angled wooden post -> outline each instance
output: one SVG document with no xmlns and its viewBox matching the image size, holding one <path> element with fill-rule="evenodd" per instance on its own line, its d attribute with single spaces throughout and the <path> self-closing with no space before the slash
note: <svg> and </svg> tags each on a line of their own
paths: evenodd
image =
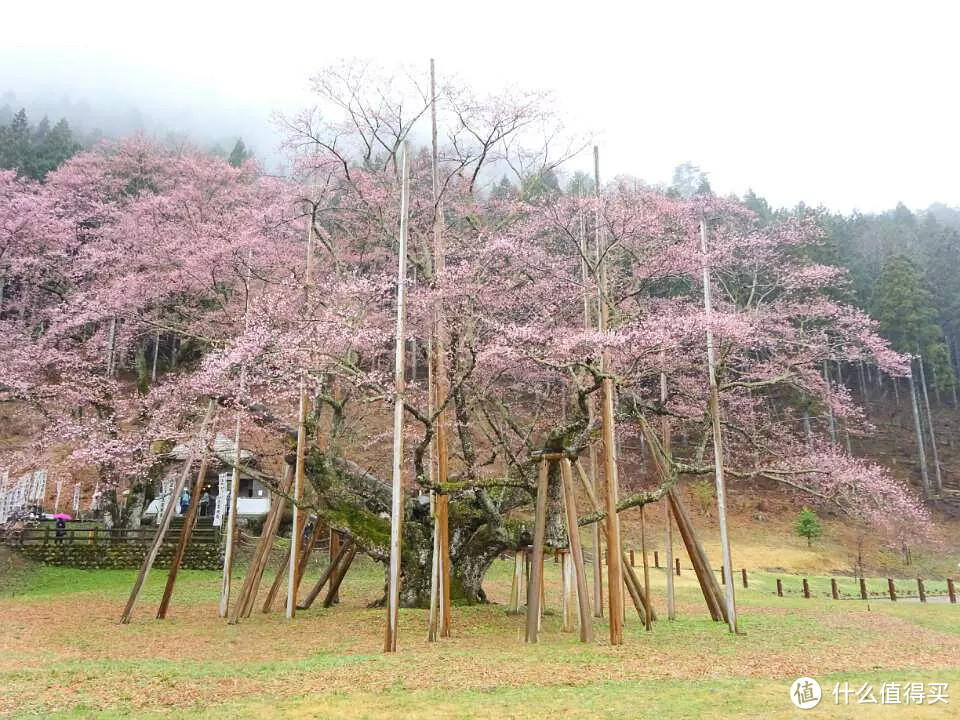
<svg viewBox="0 0 960 720">
<path fill-rule="evenodd" d="M 216 403 L 215 399 L 209 399 L 207 406 L 207 410 L 196 442 L 191 446 L 182 471 L 172 491 L 172 496 L 166 504 L 162 517 L 158 523 L 157 530 L 151 545 L 144 559 L 119 622 L 124 625 L 130 622 L 133 609 L 137 601 L 172 521 L 179 498 L 190 475 L 192 466 L 197 454 L 197 443 L 205 442 L 207 425 L 211 422 L 216 408 Z"/>
<path fill-rule="evenodd" d="M 333 573 L 349 550 L 350 540 L 341 544 L 335 556 L 330 559 L 327 567 L 303 601 L 298 606 L 298 610 L 305 610 L 309 609 L 330 578 Z"/>
<path fill-rule="evenodd" d="M 328 590 L 322 605 L 325 608 L 330 608 L 339 596 L 339 589 L 357 553 L 358 549 L 356 543 L 350 540 L 347 552 L 338 564 L 331 576 Z"/>
<path fill-rule="evenodd" d="M 540 623 L 541 603 L 541 591 L 543 580 L 543 558 L 544 552 L 546 507 L 549 476 L 549 461 L 541 460 L 538 480 L 530 577 L 527 590 L 526 640 L 529 644 L 538 642 L 538 628 Z"/>
<path fill-rule="evenodd" d="M 278 491 L 273 496 L 270 509 L 261 531 L 261 535 L 246 574 L 233 610 L 229 616 L 228 624 L 236 624 L 241 617 L 248 617 L 252 611 L 262 578 L 285 506 L 286 494 L 290 489 L 293 471 L 289 464 L 285 464 Z"/>
<path fill-rule="evenodd" d="M 652 620 L 650 593 L 650 576 L 647 552 L 646 547 L 644 512 L 644 507 L 642 504 L 639 509 L 640 515 L 641 547 L 644 577 L 644 583 L 645 629 L 649 632 L 652 628 L 651 624 Z M 633 565 L 631 553 L 631 567 Z"/>
<path fill-rule="evenodd" d="M 570 551 L 568 555 L 575 579 L 581 642 L 591 642 L 593 638 L 592 622 L 590 610 L 586 573 L 583 560 L 583 554 L 579 531 L 575 491 L 573 484 L 571 461 L 565 456 L 560 462 L 561 466 L 562 495 L 568 530 Z"/>
<path fill-rule="evenodd" d="M 199 498 L 202 491 L 204 479 L 209 461 L 209 450 L 208 445 L 209 439 L 205 436 L 200 465 L 187 513 L 184 517 L 180 537 L 171 561 L 167 581 L 156 616 L 157 619 L 165 619 L 180 567 L 193 531 L 199 507 Z M 215 428 L 215 419 L 210 424 Z"/>
</svg>

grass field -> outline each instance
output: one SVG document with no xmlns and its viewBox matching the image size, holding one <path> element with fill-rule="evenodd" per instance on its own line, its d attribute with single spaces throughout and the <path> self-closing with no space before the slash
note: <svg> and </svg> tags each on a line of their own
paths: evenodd
<svg viewBox="0 0 960 720">
<path fill-rule="evenodd" d="M 276 611 L 230 627 L 215 617 L 219 578 L 214 572 L 183 571 L 168 621 L 152 619 L 166 573 L 153 573 L 131 626 L 116 625 L 134 571 L 92 571 L 24 566 L 9 574 L 0 602 L 0 713 L 17 717 L 384 718 L 407 717 L 482 718 L 572 717 L 742 718 L 751 717 L 956 717 L 960 699 L 960 605 L 829 599 L 829 579 L 809 576 L 816 595 L 807 601 L 794 592 L 782 599 L 774 596 L 775 573 L 750 572 L 751 588 L 737 591 L 745 635 L 736 637 L 708 618 L 691 572 L 679 578 L 679 620 L 657 622 L 650 634 L 629 614 L 624 646 L 610 647 L 602 620 L 597 643 L 585 647 L 559 629 L 559 566 L 548 561 L 547 607 L 541 644 L 532 647 L 522 642 L 523 617 L 507 616 L 501 604 L 454 609 L 454 637 L 435 644 L 427 644 L 425 612 L 402 610 L 399 653 L 381 654 L 384 611 L 365 607 L 382 589 L 382 571 L 370 561 L 361 561 L 344 582 L 340 606 L 302 612 L 291 625 Z M 831 691 L 838 681 L 856 689 L 869 682 L 878 698 L 882 682 L 950 683 L 950 705 L 836 706 Z M 791 681 L 806 674 L 823 685 L 823 701 L 811 711 L 795 710 L 788 698 Z M 498 561 L 485 586 L 495 603 L 507 600 L 511 565 Z M 654 603 L 664 615 L 664 571 L 653 571 Z M 799 589 L 800 577 L 781 575 L 788 587 Z"/>
</svg>

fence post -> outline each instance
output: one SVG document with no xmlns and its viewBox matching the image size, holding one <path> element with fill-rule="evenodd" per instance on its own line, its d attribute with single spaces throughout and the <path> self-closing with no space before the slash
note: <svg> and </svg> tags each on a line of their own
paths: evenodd
<svg viewBox="0 0 960 720">
<path fill-rule="evenodd" d="M 721 585 L 725 585 L 725 569 L 723 565 L 720 566 L 721 581 Z"/>
<path fill-rule="evenodd" d="M 655 550 L 653 554 L 654 556 L 654 565 L 656 569 L 659 569 L 659 560 L 658 551 Z"/>
<path fill-rule="evenodd" d="M 923 580 L 921 577 L 917 577 L 917 582 L 919 598 L 921 603 L 926 603 L 926 595 Z"/>
<path fill-rule="evenodd" d="M 897 599 L 895 589 L 894 581 L 892 578 L 888 578 L 888 590 L 891 601 L 896 601 Z"/>
<path fill-rule="evenodd" d="M 681 575 L 681 563 L 680 558 L 676 558 L 676 575 L 679 576 Z"/>
<path fill-rule="evenodd" d="M 865 579 L 861 577 L 859 580 L 861 598 L 867 601 L 868 597 Z"/>
<path fill-rule="evenodd" d="M 832 598 L 835 600 L 839 599 L 838 594 L 838 589 L 837 582 L 835 578 L 831 578 L 831 588 Z"/>
<path fill-rule="evenodd" d="M 776 581 L 777 595 L 782 598 L 783 594 L 782 582 L 780 578 L 777 578 Z"/>
<path fill-rule="evenodd" d="M 630 566 L 633 567 L 635 566 L 634 557 L 634 551 L 632 548 L 629 552 L 629 556 Z"/>
<path fill-rule="evenodd" d="M 802 581 L 804 598 L 806 599 L 810 599 L 810 593 L 808 581 L 805 577 Z"/>
<path fill-rule="evenodd" d="M 45 546 L 49 543 L 50 529 L 48 525 L 45 529 L 43 541 L 43 545 Z"/>
<path fill-rule="evenodd" d="M 747 572 L 745 568 L 743 568 L 741 572 L 742 572 L 742 583 L 744 588 L 748 588 L 748 583 Z"/>
<path fill-rule="evenodd" d="M 951 604 L 955 604 L 957 602 L 955 588 L 953 579 L 948 578 L 946 582 L 947 582 L 947 588 L 948 592 L 949 600 Z"/>
</svg>

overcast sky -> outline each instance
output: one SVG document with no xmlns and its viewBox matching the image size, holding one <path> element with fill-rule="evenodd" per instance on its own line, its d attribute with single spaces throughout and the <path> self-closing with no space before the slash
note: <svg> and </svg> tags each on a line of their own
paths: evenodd
<svg viewBox="0 0 960 720">
<path fill-rule="evenodd" d="M 627 172 L 654 183 L 670 181 L 673 167 L 689 160 L 708 172 L 715 191 L 743 193 L 749 186 L 776 205 L 819 204 L 838 210 L 878 211 L 902 201 L 913 209 L 938 201 L 960 206 L 956 37 L 960 2 L 767 1 L 763 2 L 538 2 L 489 0 L 477 3 L 330 2 L 171 0 L 164 2 L 50 1 L 5 3 L 0 30 L 0 91 L 13 90 L 21 100 L 68 91 L 73 99 L 119 98 L 187 129 L 200 118 L 215 118 L 221 133 L 239 132 L 257 144 L 272 143 L 270 115 L 310 104 L 307 77 L 332 58 L 358 56 L 426 67 L 435 56 L 439 75 L 455 73 L 482 91 L 506 84 L 552 91 L 569 125 L 597 132 L 606 177 Z"/>
</svg>

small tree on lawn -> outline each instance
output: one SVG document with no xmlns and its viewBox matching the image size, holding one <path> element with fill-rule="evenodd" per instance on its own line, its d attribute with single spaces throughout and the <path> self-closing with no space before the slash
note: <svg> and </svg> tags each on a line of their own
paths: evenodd
<svg viewBox="0 0 960 720">
<path fill-rule="evenodd" d="M 820 537 L 823 533 L 822 526 L 817 515 L 809 507 L 804 507 L 802 511 L 797 516 L 794 527 L 798 536 L 806 538 L 810 547 L 813 540 Z"/>
</svg>

